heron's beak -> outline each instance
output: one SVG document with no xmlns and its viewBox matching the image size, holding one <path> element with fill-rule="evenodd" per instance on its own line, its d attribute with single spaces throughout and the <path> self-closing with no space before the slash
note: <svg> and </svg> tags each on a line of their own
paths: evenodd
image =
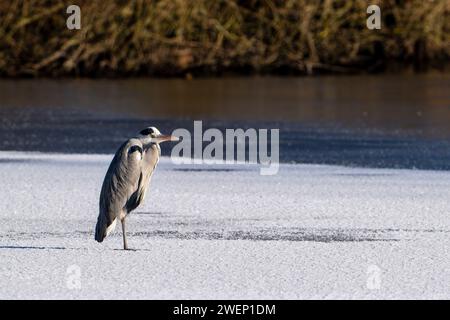
<svg viewBox="0 0 450 320">
<path fill-rule="evenodd" d="M 159 143 L 167 141 L 179 141 L 179 138 L 175 136 L 169 135 L 160 135 L 155 138 L 151 139 L 154 140 L 155 140 L 155 142 Z"/>
</svg>

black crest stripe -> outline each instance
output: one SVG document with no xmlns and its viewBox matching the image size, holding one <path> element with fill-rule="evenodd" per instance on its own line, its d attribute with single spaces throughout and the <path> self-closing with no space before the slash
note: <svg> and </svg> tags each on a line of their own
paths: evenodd
<svg viewBox="0 0 450 320">
<path fill-rule="evenodd" d="M 153 129 L 149 128 L 147 128 L 143 130 L 139 133 L 142 135 L 149 135 L 153 133 Z"/>
</svg>

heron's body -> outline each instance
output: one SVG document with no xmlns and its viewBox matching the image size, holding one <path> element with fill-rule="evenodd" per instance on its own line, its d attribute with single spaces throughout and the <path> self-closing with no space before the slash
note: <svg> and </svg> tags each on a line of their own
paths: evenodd
<svg viewBox="0 0 450 320">
<path fill-rule="evenodd" d="M 130 139 L 125 142 L 117 151 L 111 163 L 104 179 L 100 195 L 99 210 L 95 233 L 95 240 L 101 243 L 107 235 L 113 231 L 118 220 L 122 222 L 124 241 L 124 248 L 127 249 L 125 234 L 125 219 L 128 214 L 139 206 L 143 201 L 153 173 L 158 163 L 160 155 L 160 147 L 158 142 L 153 142 L 151 138 L 141 137 Z M 160 136 L 159 131 L 155 128 Z"/>
</svg>

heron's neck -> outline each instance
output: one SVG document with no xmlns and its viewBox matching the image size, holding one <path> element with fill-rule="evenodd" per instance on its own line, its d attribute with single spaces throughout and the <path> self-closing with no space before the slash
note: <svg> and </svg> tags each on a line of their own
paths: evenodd
<svg viewBox="0 0 450 320">
<path fill-rule="evenodd" d="M 161 153 L 161 149 L 159 143 L 156 142 L 151 139 L 153 138 L 143 138 L 142 141 L 143 146 L 144 150 L 145 150 L 149 149 L 152 145 L 155 145 L 160 155 Z"/>
</svg>

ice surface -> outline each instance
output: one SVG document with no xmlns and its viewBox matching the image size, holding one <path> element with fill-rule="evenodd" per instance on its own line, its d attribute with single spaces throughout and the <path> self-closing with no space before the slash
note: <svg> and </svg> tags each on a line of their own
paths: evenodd
<svg viewBox="0 0 450 320">
<path fill-rule="evenodd" d="M 42 298 L 182 299 L 187 298 L 202 299 L 393 298 L 450 298 L 450 171 L 432 171 L 352 168 L 316 165 L 281 165 L 279 173 L 273 176 L 261 176 L 256 165 L 173 165 L 167 157 L 162 159 L 155 174 L 144 205 L 135 210 L 127 220 L 129 246 L 136 251 L 123 251 L 120 227 L 101 244 L 95 242 L 93 232 L 98 212 L 98 198 L 103 178 L 112 156 L 96 155 L 66 155 L 0 151 L 0 299 L 15 298 L 37 299 Z"/>
</svg>

